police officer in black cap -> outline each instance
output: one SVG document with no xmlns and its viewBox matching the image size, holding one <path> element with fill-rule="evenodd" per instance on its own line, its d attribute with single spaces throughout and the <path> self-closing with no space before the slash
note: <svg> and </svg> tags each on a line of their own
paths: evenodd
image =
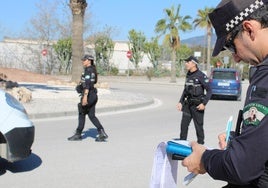
<svg viewBox="0 0 268 188">
<path fill-rule="evenodd" d="M 217 40 L 212 55 L 216 56 L 222 51 L 229 50 L 231 53 L 235 62 L 242 61 L 249 64 L 254 67 L 254 74 L 250 77 L 250 81 L 245 99 L 243 110 L 240 110 L 236 127 L 229 138 L 226 133 L 219 134 L 219 149 L 208 149 L 204 146 L 192 141 L 192 154 L 183 160 L 182 164 L 190 171 L 196 174 L 202 174 L 207 173 L 214 179 L 229 182 L 225 187 L 232 188 L 268 188 L 268 83 L 268 4 L 268 0 L 222 0 L 209 16 L 211 22 L 215 29 L 217 36 Z"/>
<path fill-rule="evenodd" d="M 77 92 L 82 94 L 81 95 L 81 101 L 78 105 L 78 111 L 79 115 L 78 120 L 79 120 L 77 130 L 76 128 L 76 133 L 72 136 L 68 138 L 69 141 L 73 141 L 82 140 L 82 136 L 81 135 L 85 125 L 85 117 L 87 114 L 89 118 L 96 128 L 97 128 L 98 134 L 95 140 L 96 141 L 100 142 L 105 141 L 108 137 L 108 136 L 105 132 L 103 127 L 96 116 L 95 115 L 95 109 L 98 99 L 97 93 L 97 89 L 93 85 L 97 83 L 97 72 L 96 68 L 94 64 L 94 60 L 93 56 L 89 55 L 85 55 L 81 60 L 82 60 L 84 68 L 84 73 L 82 74 L 80 83 L 76 88 Z"/>
<path fill-rule="evenodd" d="M 209 85 L 209 81 L 207 77 L 203 72 L 199 70 L 198 65 L 198 59 L 193 56 L 189 56 L 185 61 L 185 66 L 188 72 L 187 73 L 185 82 L 185 86 L 177 107 L 178 110 L 183 112 L 181 123 L 180 140 L 187 140 L 188 130 L 189 125 L 192 119 L 196 130 L 197 139 L 198 144 L 204 144 L 204 138 L 205 138 L 203 126 L 205 106 L 208 102 L 212 95 L 210 86 Z"/>
</svg>

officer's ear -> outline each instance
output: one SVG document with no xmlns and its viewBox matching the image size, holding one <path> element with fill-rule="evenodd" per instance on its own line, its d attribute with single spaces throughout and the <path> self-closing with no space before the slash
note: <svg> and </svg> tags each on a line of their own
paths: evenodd
<svg viewBox="0 0 268 188">
<path fill-rule="evenodd" d="M 260 23 L 257 22 L 252 20 L 246 20 L 242 23 L 243 31 L 248 35 L 252 41 L 254 40 L 256 36 L 255 36 L 258 29 L 262 28 L 261 27 Z"/>
</svg>

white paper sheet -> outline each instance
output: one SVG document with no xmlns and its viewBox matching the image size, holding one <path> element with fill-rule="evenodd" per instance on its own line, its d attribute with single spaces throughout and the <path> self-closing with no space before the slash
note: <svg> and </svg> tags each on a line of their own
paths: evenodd
<svg viewBox="0 0 268 188">
<path fill-rule="evenodd" d="M 157 147 L 154 157 L 154 159 L 152 171 L 150 186 L 150 188 L 177 188 L 177 178 L 178 162 L 177 160 L 173 160 L 172 161 L 171 156 L 167 155 L 166 150 L 166 144 L 165 142 L 161 142 Z"/>
</svg>

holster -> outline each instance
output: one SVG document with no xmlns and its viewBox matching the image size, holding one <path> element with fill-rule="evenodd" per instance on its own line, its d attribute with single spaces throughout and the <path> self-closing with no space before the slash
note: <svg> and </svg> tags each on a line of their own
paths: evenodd
<svg viewBox="0 0 268 188">
<path fill-rule="evenodd" d="M 243 110 L 239 110 L 239 111 L 237 119 L 235 131 L 231 131 L 230 134 L 230 138 L 228 143 L 227 144 L 227 148 L 230 147 L 231 144 L 230 143 L 232 142 L 233 138 L 234 138 L 240 135 L 241 131 L 241 128 L 243 120 Z"/>
<path fill-rule="evenodd" d="M 189 110 L 190 105 L 188 101 L 186 100 L 185 100 L 182 105 L 182 112 L 186 115 L 191 116 L 190 109 Z"/>
<path fill-rule="evenodd" d="M 238 136 L 240 135 L 241 131 L 241 126 L 243 119 L 243 110 L 239 110 L 238 116 L 236 124 L 235 135 Z"/>
<path fill-rule="evenodd" d="M 83 106 L 82 105 L 81 103 L 78 103 L 78 112 L 85 115 L 89 113 L 89 109 L 87 105 Z"/>
<path fill-rule="evenodd" d="M 77 93 L 81 93 L 80 94 L 83 92 L 83 88 L 82 84 L 78 84 L 75 89 L 76 89 Z"/>
</svg>

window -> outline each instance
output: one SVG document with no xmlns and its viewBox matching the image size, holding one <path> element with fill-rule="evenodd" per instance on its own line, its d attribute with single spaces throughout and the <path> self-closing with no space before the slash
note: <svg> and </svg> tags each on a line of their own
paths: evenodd
<svg viewBox="0 0 268 188">
<path fill-rule="evenodd" d="M 220 71 L 217 71 L 213 72 L 213 79 L 219 79 L 232 80 L 236 80 L 236 76 L 235 72 L 226 72 Z"/>
</svg>

